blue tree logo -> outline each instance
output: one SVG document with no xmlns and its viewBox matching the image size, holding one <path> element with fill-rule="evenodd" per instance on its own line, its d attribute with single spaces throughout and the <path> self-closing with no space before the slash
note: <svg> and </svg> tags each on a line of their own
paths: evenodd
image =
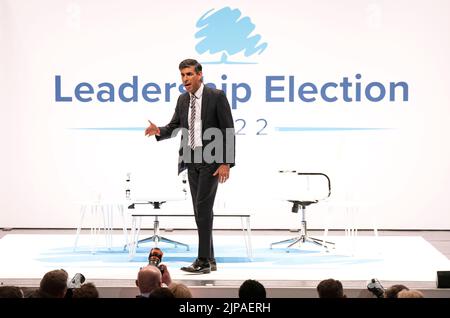
<svg viewBox="0 0 450 318">
<path fill-rule="evenodd" d="M 252 36 L 250 34 L 254 31 L 255 26 L 251 21 L 249 17 L 241 17 L 241 12 L 238 8 L 233 10 L 229 7 L 225 7 L 211 14 L 214 9 L 208 11 L 196 22 L 196 27 L 201 29 L 194 36 L 201 39 L 195 48 L 198 53 L 202 54 L 208 51 L 213 54 L 222 52 L 221 60 L 214 62 L 202 62 L 205 64 L 255 64 L 248 62 L 233 62 L 228 60 L 229 56 L 234 55 L 242 51 L 246 57 L 256 54 L 261 54 L 267 47 L 267 43 L 257 43 L 261 41 L 261 36 L 257 34 Z"/>
</svg>

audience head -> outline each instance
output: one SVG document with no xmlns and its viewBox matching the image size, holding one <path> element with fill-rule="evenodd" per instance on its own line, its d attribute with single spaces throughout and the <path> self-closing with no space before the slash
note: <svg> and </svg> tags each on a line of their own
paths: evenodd
<svg viewBox="0 0 450 318">
<path fill-rule="evenodd" d="M 266 290 L 264 286 L 259 282 L 255 280 L 250 279 L 245 281 L 241 284 L 241 285 L 239 289 L 239 298 L 242 299 L 265 299 L 266 297 Z"/>
<path fill-rule="evenodd" d="M 136 285 L 139 289 L 141 294 L 148 294 L 154 289 L 162 286 L 162 276 L 160 271 L 157 266 L 148 265 L 140 269 L 137 276 Z"/>
<path fill-rule="evenodd" d="M 424 294 L 421 292 L 417 290 L 408 290 L 404 289 L 398 293 L 397 298 L 424 298 Z"/>
<path fill-rule="evenodd" d="M 67 291 L 68 273 L 62 269 L 57 270 L 53 270 L 46 273 L 43 277 L 40 282 L 39 295 L 45 298 L 64 298 Z"/>
<path fill-rule="evenodd" d="M 175 298 L 175 297 L 170 289 L 166 287 L 157 287 L 150 292 L 149 297 L 149 298 L 164 299 L 168 299 Z"/>
<path fill-rule="evenodd" d="M 325 279 L 327 280 L 322 280 L 317 286 L 317 291 L 320 299 L 321 298 L 346 298 L 346 295 L 344 293 L 343 287 L 342 283 L 338 280 L 330 279 Z"/>
<path fill-rule="evenodd" d="M 24 294 L 21 288 L 14 286 L 0 286 L 0 298 L 24 298 Z"/>
<path fill-rule="evenodd" d="M 176 299 L 177 298 L 192 298 L 192 294 L 190 290 L 185 284 L 179 283 L 173 283 L 169 285 L 169 288 L 172 292 Z"/>
<path fill-rule="evenodd" d="M 398 297 L 398 293 L 403 290 L 410 290 L 405 285 L 397 284 L 395 285 L 393 285 L 387 289 L 386 289 L 385 293 L 384 298 L 396 298 Z"/>
<path fill-rule="evenodd" d="M 99 293 L 96 287 L 93 283 L 86 283 L 77 288 L 75 288 L 72 293 L 72 298 L 99 298 Z"/>
</svg>

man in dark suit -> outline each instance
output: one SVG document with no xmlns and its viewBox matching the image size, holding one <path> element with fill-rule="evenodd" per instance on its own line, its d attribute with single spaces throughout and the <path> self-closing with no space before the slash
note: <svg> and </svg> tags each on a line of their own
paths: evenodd
<svg viewBox="0 0 450 318">
<path fill-rule="evenodd" d="M 234 124 L 229 103 L 223 91 L 207 87 L 202 83 L 202 65 L 195 60 L 188 59 L 181 62 L 179 66 L 181 77 L 186 93 L 179 96 L 174 114 L 170 122 L 166 126 L 158 127 L 149 120 L 150 125 L 145 131 L 146 136 L 154 135 L 158 141 L 174 137 L 180 129 L 182 133 L 178 173 L 180 173 L 187 168 L 189 181 L 198 233 L 199 246 L 197 259 L 189 266 L 180 268 L 184 271 L 192 273 L 208 273 L 217 269 L 214 253 L 212 234 L 213 218 L 213 209 L 218 183 L 223 183 L 229 178 L 230 168 L 234 166 L 235 152 L 235 143 Z"/>
</svg>

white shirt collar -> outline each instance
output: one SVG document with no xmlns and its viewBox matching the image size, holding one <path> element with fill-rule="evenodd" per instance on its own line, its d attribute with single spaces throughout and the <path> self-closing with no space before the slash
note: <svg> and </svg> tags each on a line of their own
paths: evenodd
<svg viewBox="0 0 450 318">
<path fill-rule="evenodd" d="M 200 86 L 198 89 L 193 95 L 198 99 L 200 99 L 202 97 L 204 85 L 202 82 Z"/>
</svg>

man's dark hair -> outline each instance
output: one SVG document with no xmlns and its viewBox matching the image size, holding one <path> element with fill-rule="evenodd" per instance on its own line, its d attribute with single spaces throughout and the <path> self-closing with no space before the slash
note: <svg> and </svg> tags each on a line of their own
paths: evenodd
<svg viewBox="0 0 450 318">
<path fill-rule="evenodd" d="M 65 294 L 67 289 L 68 273 L 62 269 L 54 270 L 46 273 L 41 280 L 40 285 L 39 291 L 42 297 L 63 297 Z"/>
<path fill-rule="evenodd" d="M 164 299 L 168 299 L 175 298 L 175 297 L 170 289 L 166 287 L 158 287 L 154 289 L 153 289 L 151 293 L 150 291 L 149 298 Z"/>
<path fill-rule="evenodd" d="M 24 294 L 20 287 L 12 286 L 0 286 L 0 298 L 24 298 Z"/>
<path fill-rule="evenodd" d="M 202 71 L 202 66 L 199 62 L 194 59 L 184 59 L 179 65 L 179 70 L 181 70 L 187 67 L 189 67 L 194 66 L 195 72 L 198 73 Z"/>
<path fill-rule="evenodd" d="M 384 298 L 398 298 L 398 293 L 403 290 L 409 290 L 409 288 L 404 285 L 398 284 L 394 285 L 393 285 L 387 289 L 386 289 L 385 293 Z"/>
<path fill-rule="evenodd" d="M 77 288 L 75 288 L 72 293 L 72 298 L 99 298 L 99 293 L 96 287 L 93 283 L 86 283 Z"/>
<path fill-rule="evenodd" d="M 327 279 L 322 281 L 317 285 L 317 289 L 319 296 L 319 298 L 344 298 L 346 297 L 343 290 L 343 286 L 341 282 L 338 280 L 331 279 Z"/>
<path fill-rule="evenodd" d="M 265 299 L 266 297 L 266 290 L 264 286 L 259 282 L 255 280 L 250 279 L 245 281 L 241 284 L 241 285 L 239 289 L 239 298 L 242 299 Z"/>
</svg>

